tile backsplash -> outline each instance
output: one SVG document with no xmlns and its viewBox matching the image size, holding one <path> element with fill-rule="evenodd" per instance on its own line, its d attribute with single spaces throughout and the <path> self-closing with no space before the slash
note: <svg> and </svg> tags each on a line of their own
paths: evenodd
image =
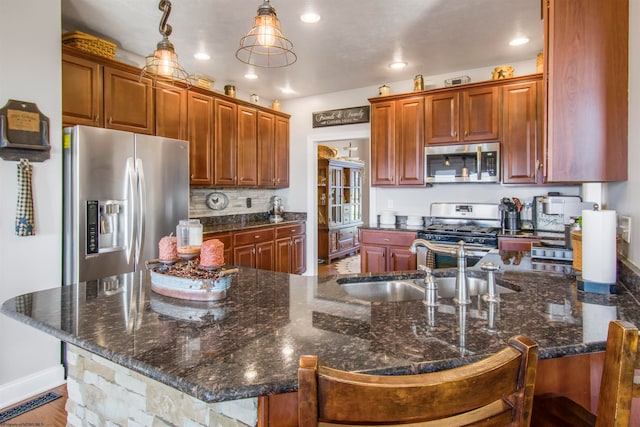
<svg viewBox="0 0 640 427">
<path fill-rule="evenodd" d="M 190 204 L 189 213 L 190 217 L 224 216 L 231 215 L 257 213 L 265 213 L 269 210 L 271 198 L 276 193 L 272 190 L 256 189 L 210 189 L 192 188 L 190 192 Z M 229 202 L 225 209 L 215 210 L 210 209 L 206 203 L 206 199 L 207 195 L 214 192 L 222 193 L 227 196 Z M 247 207 L 247 199 L 251 200 L 251 207 Z"/>
</svg>

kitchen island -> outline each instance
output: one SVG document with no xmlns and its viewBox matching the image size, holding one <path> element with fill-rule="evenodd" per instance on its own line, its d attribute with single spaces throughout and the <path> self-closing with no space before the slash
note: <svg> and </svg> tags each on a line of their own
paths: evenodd
<svg viewBox="0 0 640 427">
<path fill-rule="evenodd" d="M 1 312 L 67 342 L 70 425 L 81 425 L 83 419 L 100 425 L 107 422 L 147 425 L 160 421 L 180 425 L 212 425 L 223 420 L 231 425 L 266 424 L 267 416 L 258 407 L 259 396 L 284 395 L 297 390 L 297 364 L 302 354 L 318 354 L 322 362 L 340 369 L 389 374 L 408 374 L 435 371 L 465 364 L 501 350 L 509 337 L 523 333 L 538 343 L 541 360 L 604 351 L 608 321 L 617 318 L 640 324 L 640 306 L 632 288 L 618 282 L 618 295 L 592 295 L 577 291 L 575 277 L 559 273 L 532 272 L 529 255 L 495 252 L 484 258 L 502 266 L 496 277 L 499 285 L 514 292 L 501 293 L 502 302 L 491 305 L 474 295 L 471 305 L 457 307 L 449 297 L 442 297 L 437 308 L 426 307 L 421 300 L 370 303 L 349 295 L 339 283 L 377 279 L 420 279 L 424 274 L 417 271 L 320 277 L 299 276 L 242 267 L 233 278 L 226 299 L 216 302 L 199 302 L 174 299 L 156 294 L 150 288 L 150 277 L 145 271 L 21 295 L 4 302 Z M 476 266 L 469 271 L 469 276 L 484 277 Z M 453 275 L 455 271 L 441 270 L 436 275 Z"/>
</svg>

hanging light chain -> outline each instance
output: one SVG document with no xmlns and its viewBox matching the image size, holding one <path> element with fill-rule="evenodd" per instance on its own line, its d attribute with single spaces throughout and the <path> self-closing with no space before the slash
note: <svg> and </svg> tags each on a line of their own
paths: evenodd
<svg viewBox="0 0 640 427">
<path fill-rule="evenodd" d="M 167 23 L 169 16 L 171 12 L 171 2 L 168 0 L 160 0 L 159 4 L 159 8 L 163 13 L 160 23 L 159 27 L 159 31 L 162 36 L 166 38 L 172 33 L 172 27 Z"/>
</svg>

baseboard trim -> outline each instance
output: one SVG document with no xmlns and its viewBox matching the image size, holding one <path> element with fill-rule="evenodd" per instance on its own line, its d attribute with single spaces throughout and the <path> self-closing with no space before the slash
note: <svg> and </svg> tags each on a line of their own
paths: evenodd
<svg viewBox="0 0 640 427">
<path fill-rule="evenodd" d="M 0 409 L 5 408 L 23 400 L 28 399 L 65 383 L 64 370 L 63 365 L 58 365 L 17 379 L 8 383 L 0 384 Z"/>
</svg>

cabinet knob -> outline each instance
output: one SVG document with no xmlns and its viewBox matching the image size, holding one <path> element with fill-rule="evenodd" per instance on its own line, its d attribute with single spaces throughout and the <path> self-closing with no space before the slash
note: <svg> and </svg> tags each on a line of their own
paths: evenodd
<svg viewBox="0 0 640 427">
<path fill-rule="evenodd" d="M 258 252 L 260 255 L 262 251 L 261 252 L 261 248 L 260 249 L 259 247 Z"/>
<path fill-rule="evenodd" d="M 390 240 L 387 238 L 384 239 L 385 242 L 389 242 Z"/>
<path fill-rule="evenodd" d="M 99 121 L 99 115 L 97 115 L 95 116 L 93 121 L 96 123 Z"/>
<path fill-rule="evenodd" d="M 254 237 L 255 239 L 259 239 L 260 237 L 260 235 L 255 235 Z"/>
<path fill-rule="evenodd" d="M 467 130 L 465 130 L 464 135 L 464 136 L 468 136 L 468 134 L 469 134 Z"/>
<path fill-rule="evenodd" d="M 112 124 L 112 117 L 109 117 L 108 122 L 110 124 Z"/>
<path fill-rule="evenodd" d="M 457 138 L 457 131 L 454 131 L 453 133 L 453 137 L 456 138 Z"/>
</svg>

